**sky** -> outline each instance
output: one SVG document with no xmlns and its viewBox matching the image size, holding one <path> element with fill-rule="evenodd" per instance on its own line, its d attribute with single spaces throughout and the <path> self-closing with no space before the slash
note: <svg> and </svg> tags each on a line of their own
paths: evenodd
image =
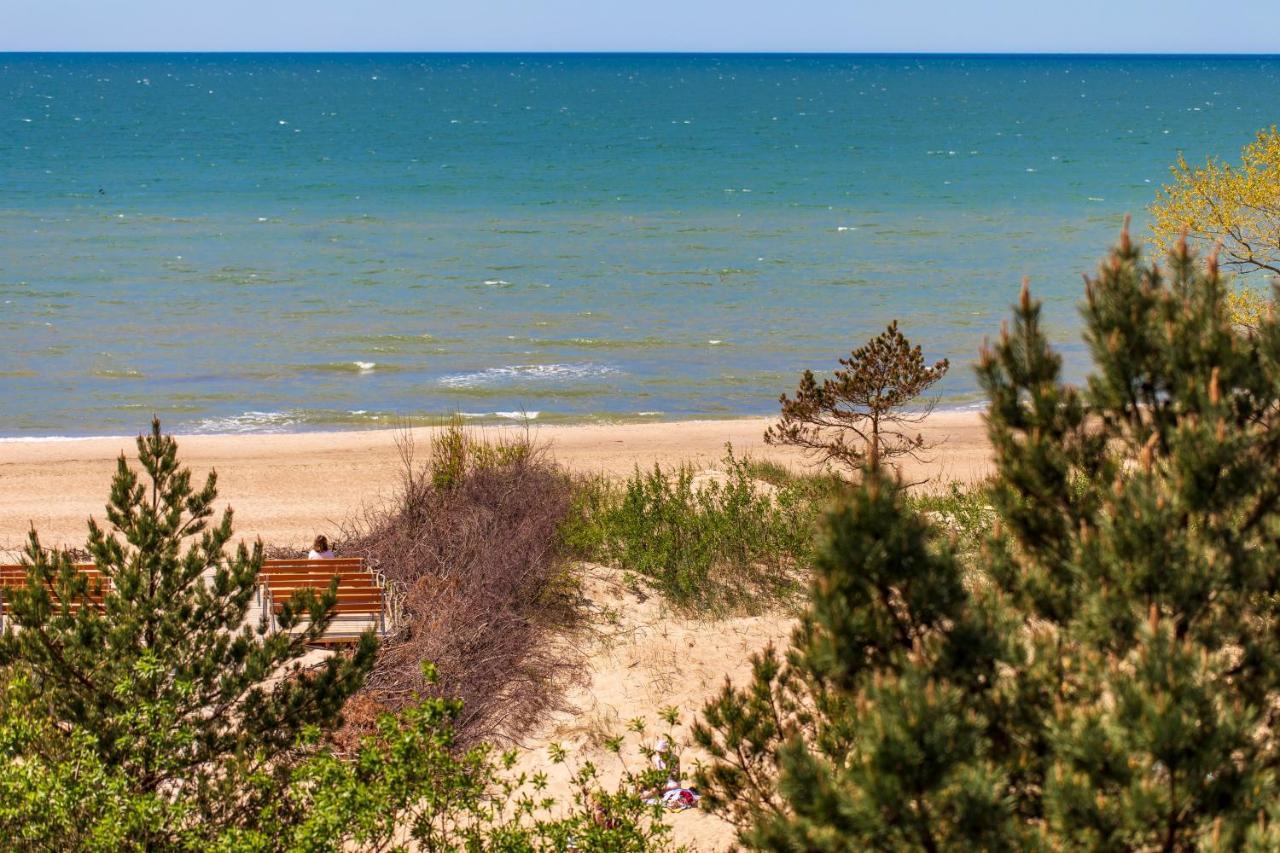
<svg viewBox="0 0 1280 853">
<path fill-rule="evenodd" d="M 344 0 L 0 0 L 0 51 L 84 50 L 89 51 L 738 51 L 791 52 L 1155 52 L 1240 53 L 1280 51 L 1280 0 L 913 0 Z"/>
</svg>

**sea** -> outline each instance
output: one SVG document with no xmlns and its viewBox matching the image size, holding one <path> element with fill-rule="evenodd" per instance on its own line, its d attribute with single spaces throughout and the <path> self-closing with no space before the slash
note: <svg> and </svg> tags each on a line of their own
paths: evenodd
<svg viewBox="0 0 1280 853">
<path fill-rule="evenodd" d="M 1083 283 L 1132 213 L 1134 235 L 1147 236 L 1147 210 L 1176 159 L 1234 158 L 1255 133 L 1280 119 L 1280 58 L 1206 56 L 346 54 L 0 54 L 0 436 L 11 438 L 137 433 L 155 413 L 174 432 L 221 433 L 353 429 L 439 421 L 635 422 L 770 414 L 806 368 L 823 371 L 894 319 L 928 357 L 952 360 L 937 402 L 955 409 L 982 405 L 972 366 L 983 339 L 996 334 L 1027 275 L 1073 381 L 1089 370 L 1078 311 Z"/>
</svg>

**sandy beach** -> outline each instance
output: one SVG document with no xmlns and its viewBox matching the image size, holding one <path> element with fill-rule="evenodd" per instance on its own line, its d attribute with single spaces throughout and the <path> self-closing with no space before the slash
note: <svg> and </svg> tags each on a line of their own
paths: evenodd
<svg viewBox="0 0 1280 853">
<path fill-rule="evenodd" d="M 180 457 L 199 479 L 212 468 L 218 472 L 220 501 L 235 508 L 237 536 L 279 545 L 305 545 L 318 532 L 332 533 L 362 506 L 383 499 L 394 491 L 401 467 L 394 430 L 317 433 L 179 436 Z M 89 516 L 101 517 L 118 454 L 136 455 L 132 437 L 99 438 L 0 441 L 0 550 L 19 548 L 33 524 L 46 544 L 82 545 Z M 769 419 L 746 419 L 614 425 L 532 426 L 532 434 L 556 459 L 573 471 L 625 476 L 637 466 L 670 465 L 685 461 L 710 469 L 722 458 L 726 442 L 738 453 L 800 466 L 806 461 L 795 452 L 763 445 L 762 436 Z M 989 451 L 980 412 L 935 412 L 924 427 L 926 439 L 938 442 L 927 465 L 909 464 L 905 473 L 915 480 L 926 474 L 939 482 L 972 482 L 989 472 Z M 425 449 L 432 427 L 413 430 L 416 445 Z M 494 436 L 517 427 L 485 427 L 483 433 Z"/>
<path fill-rule="evenodd" d="M 606 784 L 618 784 L 622 767 L 604 747 L 604 737 L 624 732 L 628 720 L 639 718 L 656 727 L 660 709 L 670 706 L 682 710 L 677 738 L 684 743 L 696 714 L 728 677 L 741 684 L 750 677 L 750 657 L 770 643 L 785 646 L 795 619 L 789 612 L 740 615 L 710 622 L 671 611 L 661 595 L 636 597 L 632 584 L 622 584 L 619 570 L 587 564 L 582 578 L 591 630 L 564 639 L 582 677 L 570 688 L 563 708 L 520 739 L 525 752 L 519 769 L 549 772 L 553 787 L 567 785 L 569 768 L 583 761 L 596 761 Z M 237 536 L 279 545 L 306 545 L 316 532 L 335 533 L 345 518 L 394 493 L 403 464 L 397 445 L 404 431 L 385 430 L 322 433 L 178 436 L 180 457 L 198 478 L 211 469 L 218 471 L 221 504 L 235 507 Z M 47 545 L 83 545 L 87 517 L 102 517 L 112 471 L 121 452 L 132 458 L 136 448 L 132 437 L 0 441 L 0 548 L 13 554 L 33 523 Z M 799 467 L 809 463 L 795 451 L 764 445 L 762 437 L 769 418 L 646 424 L 530 427 L 534 439 L 571 471 L 624 477 L 638 466 L 690 464 L 714 471 L 730 442 L 736 453 Z M 934 444 L 927 464 L 909 464 L 903 473 L 914 481 L 930 477 L 933 483 L 972 482 L 990 473 L 990 450 L 980 412 L 934 412 L 922 432 Z M 731 848 L 734 835 L 730 823 L 698 810 L 666 816 L 675 841 L 706 852 Z M 550 743 L 565 745 L 574 760 L 568 765 L 556 765 L 547 757 Z M 410 432 L 420 455 L 425 453 L 435 427 Z M 484 427 L 476 430 L 491 439 L 519 427 Z M 703 756 L 691 747 L 685 757 L 692 762 Z"/>
</svg>

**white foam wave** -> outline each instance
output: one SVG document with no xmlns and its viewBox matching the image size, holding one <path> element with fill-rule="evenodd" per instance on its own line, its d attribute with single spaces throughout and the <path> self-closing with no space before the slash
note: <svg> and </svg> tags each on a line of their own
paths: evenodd
<svg viewBox="0 0 1280 853">
<path fill-rule="evenodd" d="M 302 422 L 302 416 L 296 412 L 274 412 L 248 411 L 239 415 L 222 417 L 206 418 L 192 425 L 190 432 L 204 434 L 245 433 L 275 433 L 288 432 L 289 428 Z"/>
<path fill-rule="evenodd" d="M 465 419 L 501 418 L 515 420 L 532 420 L 538 418 L 541 413 L 540 411 L 530 411 L 526 412 L 511 411 L 507 412 L 457 412 L 458 417 Z"/>
<path fill-rule="evenodd" d="M 527 381 L 558 383 L 569 382 L 618 374 L 618 369 L 604 365 L 586 363 L 582 364 L 549 364 L 517 365 L 489 368 L 478 372 L 446 375 L 440 378 L 439 383 L 445 387 L 458 388 L 482 387 L 510 382 Z"/>
<path fill-rule="evenodd" d="M 361 372 L 371 372 L 376 366 L 376 362 L 364 361 L 353 361 L 352 364 L 356 366 Z"/>
</svg>

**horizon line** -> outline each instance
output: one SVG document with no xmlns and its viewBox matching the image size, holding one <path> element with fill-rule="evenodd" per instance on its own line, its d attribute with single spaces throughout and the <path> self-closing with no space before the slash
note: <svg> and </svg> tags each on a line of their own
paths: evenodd
<svg viewBox="0 0 1280 853">
<path fill-rule="evenodd" d="M 614 49 L 584 50 L 511 49 L 457 50 L 424 49 L 420 50 L 341 49 L 337 50 L 311 49 L 245 49 L 223 48 L 179 49 L 0 49 L 0 55 L 217 55 L 302 55 L 361 56 L 379 55 L 394 56 L 502 56 L 506 55 L 571 56 L 864 56 L 887 57 L 1036 57 L 1155 58 L 1172 57 L 1195 58 L 1280 58 L 1280 52 L 1128 51 L 1088 51 L 1054 50 L 1050 51 L 864 50 L 677 50 Z"/>
</svg>

